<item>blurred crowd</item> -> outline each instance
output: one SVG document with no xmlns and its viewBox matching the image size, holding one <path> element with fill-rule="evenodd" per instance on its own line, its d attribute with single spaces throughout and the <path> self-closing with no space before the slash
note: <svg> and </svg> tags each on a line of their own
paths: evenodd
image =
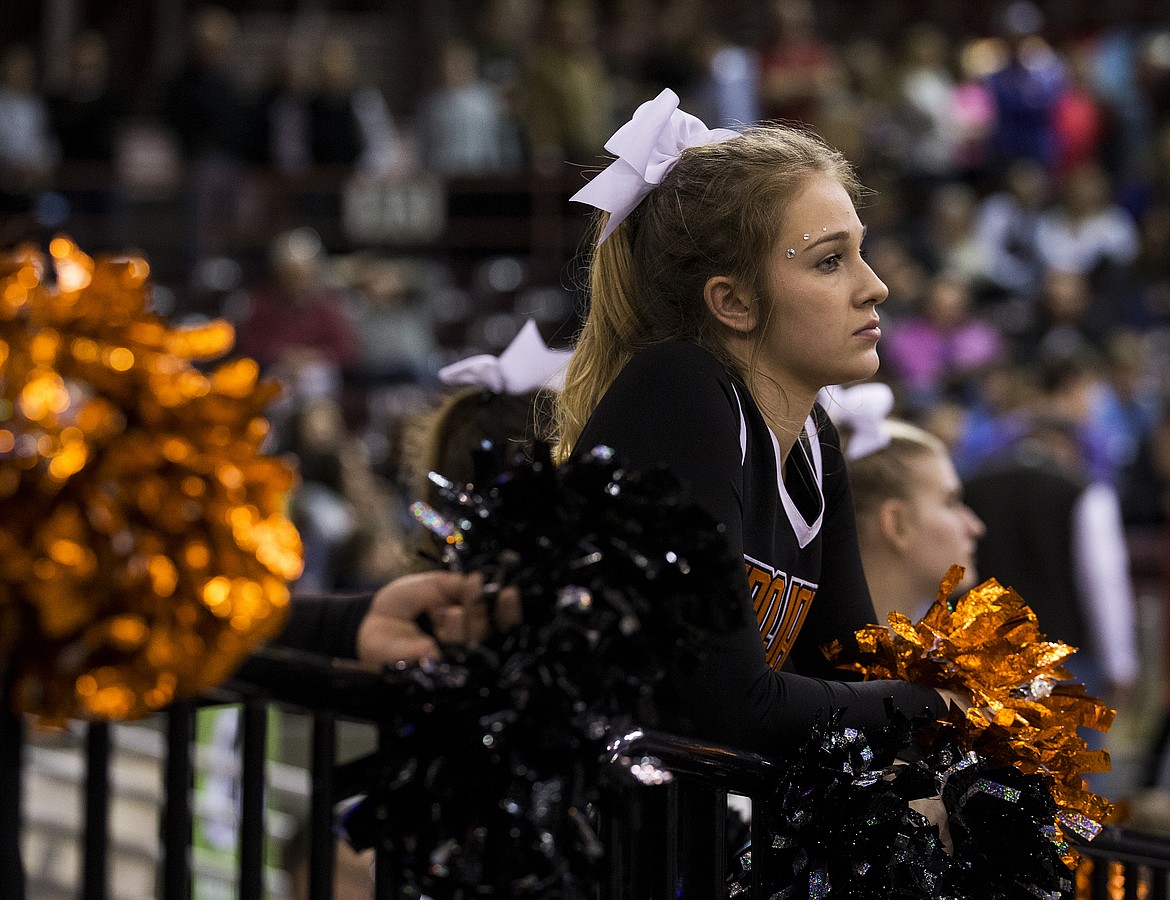
<svg viewBox="0 0 1170 900">
<path fill-rule="evenodd" d="M 530 317 L 557 346 L 570 342 L 582 307 L 571 252 L 556 278 L 536 277 L 523 253 L 490 253 L 460 266 L 440 253 L 323 239 L 325 224 L 338 220 L 346 187 L 418 179 L 481 179 L 504 178 L 561 178 L 568 189 L 601 160 L 602 144 L 638 104 L 668 86 L 711 128 L 767 118 L 806 123 L 853 160 L 871 193 L 864 202 L 869 262 L 891 289 L 883 309 L 882 378 L 894 387 L 900 413 L 944 439 L 961 477 L 972 478 L 1043 422 L 1072 437 L 1056 461 L 1071 477 L 1115 490 L 1126 530 L 1164 533 L 1170 503 L 1170 25 L 1136 21 L 1054 30 L 1050 8 L 1021 0 L 990 8 L 984 29 L 968 32 L 919 20 L 886 36 L 825 34 L 811 0 L 735 5 L 736 15 L 719 18 L 710 3 L 495 0 L 425 36 L 430 69 L 416 76 L 420 90 L 392 102 L 352 33 L 286 26 L 258 84 L 240 79 L 240 16 L 212 6 L 191 16 L 186 59 L 166 80 L 137 93 L 110 80 L 109 48 L 99 32 L 81 32 L 69 50 L 67 75 L 52 85 L 40 76 L 44 64 L 28 46 L 7 45 L 0 64 L 0 241 L 6 244 L 53 229 L 69 230 L 94 249 L 150 245 L 129 214 L 128 185 L 157 185 L 172 170 L 183 183 L 182 226 L 191 279 L 157 299 L 163 313 L 223 315 L 238 326 L 238 351 L 253 356 L 287 388 L 274 412 L 274 446 L 299 458 L 303 480 L 296 504 L 307 546 L 306 584 L 323 588 L 368 586 L 401 569 L 410 544 L 405 502 L 417 490 L 418 425 L 445 395 L 434 373 L 459 356 L 501 350 Z M 231 237 L 254 226 L 266 236 L 263 254 L 244 257 Z M 260 227 L 248 208 L 257 171 L 270 188 Z M 336 189 L 298 195 L 297 186 L 324 173 Z"/>
</svg>

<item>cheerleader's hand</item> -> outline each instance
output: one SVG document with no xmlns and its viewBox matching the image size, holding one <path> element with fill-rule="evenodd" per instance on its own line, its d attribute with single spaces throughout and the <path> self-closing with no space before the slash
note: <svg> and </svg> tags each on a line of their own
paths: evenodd
<svg viewBox="0 0 1170 900">
<path fill-rule="evenodd" d="M 953 855 L 954 849 L 952 837 L 949 828 L 949 816 L 940 794 L 935 796 L 909 801 L 908 805 L 913 809 L 923 815 L 929 821 L 938 828 L 939 836 L 944 849 L 948 855 Z"/>
<path fill-rule="evenodd" d="M 952 856 L 954 850 L 952 837 L 949 828 L 949 817 L 941 795 L 941 794 L 909 801 L 908 806 L 925 817 L 929 822 L 937 827 L 940 840 L 946 853 Z M 906 765 L 905 760 L 895 759 L 894 765 Z"/>
<path fill-rule="evenodd" d="M 441 657 L 439 642 L 468 644 L 481 641 L 494 630 L 505 630 L 520 621 L 519 595 L 513 588 L 500 591 L 490 609 L 483 595 L 482 575 L 436 571 L 403 576 L 388 583 L 378 590 L 365 617 L 359 626 L 357 641 L 357 657 L 364 661 L 384 664 L 402 661 L 410 662 Z"/>
</svg>

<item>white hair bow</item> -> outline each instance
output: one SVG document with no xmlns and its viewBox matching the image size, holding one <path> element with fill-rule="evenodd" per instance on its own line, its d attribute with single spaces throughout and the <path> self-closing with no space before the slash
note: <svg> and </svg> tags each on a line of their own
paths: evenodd
<svg viewBox="0 0 1170 900">
<path fill-rule="evenodd" d="M 845 453 L 847 459 L 858 459 L 885 448 L 890 443 L 891 437 L 886 421 L 894 406 L 893 392 L 887 384 L 879 382 L 869 382 L 848 387 L 835 386 L 823 388 L 820 399 L 835 425 L 848 427 L 851 432 Z"/>
<path fill-rule="evenodd" d="M 658 185 L 677 162 L 684 149 L 718 142 L 741 136 L 738 132 L 722 128 L 710 129 L 698 118 L 678 109 L 679 98 L 672 90 L 664 89 L 657 97 L 640 105 L 629 121 L 615 132 L 605 146 L 617 159 L 572 196 L 571 200 L 587 204 L 611 214 L 598 243 L 604 241 L 654 187 Z"/>
<path fill-rule="evenodd" d="M 498 357 L 487 354 L 473 356 L 444 367 L 438 372 L 441 382 L 450 385 L 476 385 L 498 394 L 517 395 L 544 388 L 558 391 L 563 387 L 566 369 L 572 350 L 552 350 L 545 345 L 535 321 L 529 319 L 509 345 Z"/>
</svg>

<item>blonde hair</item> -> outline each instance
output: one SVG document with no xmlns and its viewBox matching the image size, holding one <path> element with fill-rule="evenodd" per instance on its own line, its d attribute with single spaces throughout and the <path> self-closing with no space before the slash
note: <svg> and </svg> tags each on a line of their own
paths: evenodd
<svg viewBox="0 0 1170 900">
<path fill-rule="evenodd" d="M 887 419 L 885 424 L 891 439 L 885 447 L 858 458 L 849 460 L 848 471 L 856 515 L 861 519 L 873 513 L 888 499 L 909 499 L 916 476 L 911 467 L 914 461 L 936 455 L 949 460 L 947 449 L 939 438 L 921 428 L 901 420 Z M 847 452 L 848 434 L 843 435 Z"/>
<path fill-rule="evenodd" d="M 686 340 L 708 349 L 732 371 L 739 369 L 724 345 L 721 325 L 706 307 L 703 295 L 706 282 L 715 275 L 731 276 L 745 284 L 761 303 L 761 323 L 749 364 L 753 364 L 771 314 L 765 274 L 788 205 L 811 176 L 825 174 L 837 180 L 856 202 L 863 191 L 848 160 L 813 134 L 786 125 L 766 124 L 747 127 L 739 138 L 685 149 L 678 162 L 663 180 L 599 247 L 595 245 L 609 214 L 597 213 L 593 235 L 595 248 L 589 261 L 589 312 L 580 334 L 555 409 L 556 459 L 566 459 L 601 397 L 636 352 L 667 341 Z"/>
</svg>

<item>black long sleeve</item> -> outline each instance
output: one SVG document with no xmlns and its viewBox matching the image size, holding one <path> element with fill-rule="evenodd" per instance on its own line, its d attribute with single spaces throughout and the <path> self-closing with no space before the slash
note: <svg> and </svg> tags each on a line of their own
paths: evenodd
<svg viewBox="0 0 1170 900">
<path fill-rule="evenodd" d="M 294 595 L 290 602 L 288 619 L 282 631 L 272 642 L 283 647 L 350 659 L 356 658 L 356 645 L 358 629 L 373 601 L 373 593 L 360 595 L 320 596 L 307 597 Z"/>
<path fill-rule="evenodd" d="M 780 671 L 769 666 L 748 583 L 743 592 L 745 626 L 731 634 L 713 638 L 706 661 L 696 670 L 675 678 L 678 710 L 664 710 L 665 726 L 691 731 L 702 737 L 765 753 L 785 752 L 799 745 L 816 715 L 843 708 L 845 724 L 865 729 L 886 724 L 886 698 L 907 714 L 945 712 L 943 701 L 933 689 L 904 682 L 848 682 L 825 661 L 819 647 L 832 638 L 848 642 L 856 629 L 873 621 L 873 611 L 862 569 L 844 464 L 826 419 L 824 515 L 818 537 L 802 548 L 779 507 L 775 458 L 767 430 L 744 388 L 732 380 L 713 356 L 692 344 L 661 345 L 637 355 L 619 375 L 598 406 L 577 443 L 576 453 L 603 444 L 611 447 L 632 466 L 644 470 L 664 464 L 686 485 L 692 498 L 725 525 L 730 549 L 750 565 L 764 565 L 786 589 L 807 585 L 815 594 L 788 660 Z"/>
</svg>

